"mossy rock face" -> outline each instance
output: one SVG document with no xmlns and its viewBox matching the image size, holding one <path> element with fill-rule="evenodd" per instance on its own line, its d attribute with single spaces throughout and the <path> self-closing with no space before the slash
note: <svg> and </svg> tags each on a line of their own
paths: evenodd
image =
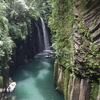
<svg viewBox="0 0 100 100">
<path fill-rule="evenodd" d="M 99 89 L 99 84 L 94 81 L 92 81 L 91 86 L 91 96 L 90 100 L 96 100 L 98 96 L 98 95 L 99 91 L 98 93 Z"/>
<path fill-rule="evenodd" d="M 4 77 L 0 76 L 0 88 L 4 87 L 3 86 L 3 78 Z"/>
</svg>

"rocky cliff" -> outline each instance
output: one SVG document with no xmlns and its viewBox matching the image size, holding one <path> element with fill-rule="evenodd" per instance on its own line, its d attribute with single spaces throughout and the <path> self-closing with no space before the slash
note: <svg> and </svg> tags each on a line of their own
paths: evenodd
<svg viewBox="0 0 100 100">
<path fill-rule="evenodd" d="M 55 74 L 54 72 L 55 79 L 55 83 L 57 87 L 58 91 L 59 91 L 64 94 L 64 96 L 65 100 L 100 100 L 100 89 L 99 85 L 100 71 L 100 1 L 98 0 L 90 1 L 80 0 L 73 0 L 73 11 L 74 17 L 73 32 L 74 36 L 73 34 L 74 45 L 73 62 L 72 70 L 68 70 L 63 68 L 60 64 L 60 62 L 56 60 L 55 63 Z"/>
</svg>

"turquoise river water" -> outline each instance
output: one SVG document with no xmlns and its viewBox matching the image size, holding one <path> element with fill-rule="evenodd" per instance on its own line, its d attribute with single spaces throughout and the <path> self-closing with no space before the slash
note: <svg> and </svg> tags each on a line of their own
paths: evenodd
<svg viewBox="0 0 100 100">
<path fill-rule="evenodd" d="M 41 53 L 39 54 L 32 59 L 29 63 L 25 65 L 21 65 L 17 70 L 13 77 L 12 76 L 13 82 L 14 80 L 17 84 L 15 89 L 13 93 L 8 93 L 7 96 L 8 98 L 4 100 L 64 100 L 63 95 L 60 94 L 55 91 L 53 75 L 54 66 L 53 68 L 54 63 L 54 59 L 53 56 L 49 58 L 50 57 L 46 58 L 45 56 L 49 54 L 46 53 Z"/>
</svg>

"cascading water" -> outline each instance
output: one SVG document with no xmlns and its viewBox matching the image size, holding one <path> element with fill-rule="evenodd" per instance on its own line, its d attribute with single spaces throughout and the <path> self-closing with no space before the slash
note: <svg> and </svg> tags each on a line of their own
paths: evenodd
<svg viewBox="0 0 100 100">
<path fill-rule="evenodd" d="M 37 28 L 38 37 L 39 43 L 38 41 L 39 48 L 39 52 L 42 52 L 43 48 L 43 42 L 41 36 L 42 38 L 41 33 L 39 27 L 37 24 L 35 24 Z"/>
<path fill-rule="evenodd" d="M 42 26 L 43 34 L 44 42 L 44 46 L 45 48 L 43 49 L 47 50 L 48 49 L 50 45 L 49 42 L 48 32 L 47 32 L 45 24 L 42 18 L 40 17 L 41 22 Z"/>
</svg>

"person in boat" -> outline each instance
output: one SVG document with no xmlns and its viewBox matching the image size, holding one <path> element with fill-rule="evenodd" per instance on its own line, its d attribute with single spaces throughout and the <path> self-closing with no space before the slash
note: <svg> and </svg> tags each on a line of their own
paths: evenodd
<svg viewBox="0 0 100 100">
<path fill-rule="evenodd" d="M 8 87 L 6 90 L 8 92 L 13 92 L 16 86 L 16 82 L 12 82 Z"/>
</svg>

